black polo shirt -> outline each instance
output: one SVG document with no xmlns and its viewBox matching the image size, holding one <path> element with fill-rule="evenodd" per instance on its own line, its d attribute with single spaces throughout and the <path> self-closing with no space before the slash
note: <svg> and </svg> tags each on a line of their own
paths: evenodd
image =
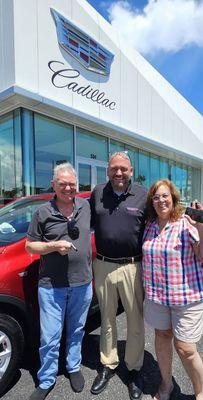
<svg viewBox="0 0 203 400">
<path fill-rule="evenodd" d="M 147 190 L 139 184 L 135 183 L 130 184 L 126 192 L 119 196 L 113 191 L 111 183 L 109 182 L 106 184 L 99 184 L 94 189 L 90 201 L 92 217 L 92 225 L 95 230 L 95 236 L 97 252 L 107 257 L 118 258 L 133 257 L 141 254 L 142 250 L 142 240 L 145 218 L 145 209 Z"/>
<path fill-rule="evenodd" d="M 90 231 L 90 207 L 87 200 L 80 198 L 75 198 L 74 203 L 74 208 L 73 217 L 79 230 L 79 235 L 77 239 L 72 239 L 68 234 L 68 221 L 66 217 L 60 213 L 57 207 L 55 199 L 45 203 L 35 212 L 29 227 L 27 237 L 32 241 L 40 241 L 45 242 L 61 240 L 66 240 L 72 242 L 78 250 L 77 252 L 71 249 L 67 255 L 61 256 L 58 251 L 45 255 L 41 256 L 41 260 L 39 274 L 39 285 L 45 287 L 56 287 L 77 286 L 85 284 L 90 282 L 92 278 L 92 273 L 91 262 L 92 258 L 91 254 Z"/>
</svg>

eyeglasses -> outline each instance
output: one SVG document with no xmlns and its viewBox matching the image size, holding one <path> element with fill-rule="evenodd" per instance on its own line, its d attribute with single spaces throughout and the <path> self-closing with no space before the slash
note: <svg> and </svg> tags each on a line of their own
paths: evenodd
<svg viewBox="0 0 203 400">
<path fill-rule="evenodd" d="M 169 198 L 170 194 L 169 193 L 165 193 L 161 195 L 156 195 L 156 194 L 152 196 L 152 200 L 155 202 L 156 202 L 160 201 L 161 197 L 163 200 L 167 200 Z"/>
<path fill-rule="evenodd" d="M 76 183 L 71 183 L 67 182 L 63 183 L 64 182 L 58 182 L 57 180 L 57 184 L 60 188 L 65 189 L 68 185 L 71 189 L 75 189 L 76 187 Z"/>
<path fill-rule="evenodd" d="M 68 221 L 67 225 L 68 229 L 68 234 L 71 239 L 74 240 L 78 239 L 79 235 L 79 229 L 76 225 L 76 220 L 73 218 L 69 220 Z"/>
</svg>

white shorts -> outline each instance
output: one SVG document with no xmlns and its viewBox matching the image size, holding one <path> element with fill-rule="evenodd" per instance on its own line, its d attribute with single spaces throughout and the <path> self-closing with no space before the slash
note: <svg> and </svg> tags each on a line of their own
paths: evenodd
<svg viewBox="0 0 203 400">
<path fill-rule="evenodd" d="M 203 332 L 203 302 L 198 302 L 183 306 L 169 306 L 161 305 L 147 299 L 145 299 L 144 309 L 144 313 L 145 321 L 151 326 L 156 329 L 163 330 L 167 330 L 171 329 L 173 333 L 174 337 L 182 341 L 191 343 L 195 343 L 199 341 Z"/>
</svg>

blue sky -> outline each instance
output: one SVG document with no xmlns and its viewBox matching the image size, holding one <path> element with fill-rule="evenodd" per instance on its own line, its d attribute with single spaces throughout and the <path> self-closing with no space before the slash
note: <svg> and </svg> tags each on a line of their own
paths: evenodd
<svg viewBox="0 0 203 400">
<path fill-rule="evenodd" d="M 126 40 L 142 54 L 202 115 L 203 113 L 203 0 L 151 0 L 147 1 L 143 0 L 88 0 L 89 3 L 106 19 L 119 30 Z"/>
</svg>

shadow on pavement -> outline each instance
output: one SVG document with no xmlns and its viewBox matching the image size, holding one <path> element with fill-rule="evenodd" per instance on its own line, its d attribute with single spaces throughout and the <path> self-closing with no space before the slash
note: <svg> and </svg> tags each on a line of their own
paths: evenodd
<svg viewBox="0 0 203 400">
<path fill-rule="evenodd" d="M 100 368 L 99 345 L 99 334 L 90 333 L 100 326 L 100 317 L 95 317 L 90 320 L 86 327 L 86 333 L 84 337 L 82 352 L 83 356 L 82 361 L 82 365 L 95 371 L 95 377 L 97 372 Z M 160 372 L 156 361 L 151 353 L 145 350 L 143 369 L 142 367 L 142 372 L 144 383 L 144 394 L 149 395 L 154 395 L 156 392 L 161 380 Z M 37 372 L 40 364 L 38 350 L 32 350 L 26 351 L 20 368 L 28 370 L 36 386 L 37 384 Z M 118 340 L 118 351 L 120 359 L 120 363 L 116 373 L 125 386 L 127 384 L 128 372 L 124 362 L 125 346 L 125 340 Z M 65 359 L 64 355 L 65 353 L 64 338 L 63 338 L 60 351 L 59 368 L 59 375 L 63 374 L 67 375 L 65 365 Z M 178 392 L 172 400 L 193 400 L 194 396 Z M 19 380 L 21 376 L 20 370 L 18 370 L 17 374 L 5 393 L 7 393 Z M 179 387 L 174 379 L 175 386 Z"/>
<path fill-rule="evenodd" d="M 161 381 L 161 377 L 157 361 L 156 361 L 151 353 L 146 350 L 144 356 L 144 361 L 142 370 L 142 374 L 144 382 L 144 395 L 155 395 L 159 386 Z M 99 357 L 99 335 L 93 334 L 89 334 L 84 337 L 83 346 L 83 357 L 82 364 L 87 367 L 98 372 L 101 367 Z M 125 341 L 121 339 L 118 343 L 118 351 L 120 359 L 120 363 L 117 369 L 116 373 L 117 375 L 125 385 L 127 385 L 128 377 L 128 371 L 126 367 L 124 362 L 125 346 Z M 175 392 L 174 396 L 169 399 L 172 400 L 193 400 L 196 398 L 194 396 L 181 393 L 180 388 L 177 382 L 173 379 L 175 388 Z"/>
</svg>

